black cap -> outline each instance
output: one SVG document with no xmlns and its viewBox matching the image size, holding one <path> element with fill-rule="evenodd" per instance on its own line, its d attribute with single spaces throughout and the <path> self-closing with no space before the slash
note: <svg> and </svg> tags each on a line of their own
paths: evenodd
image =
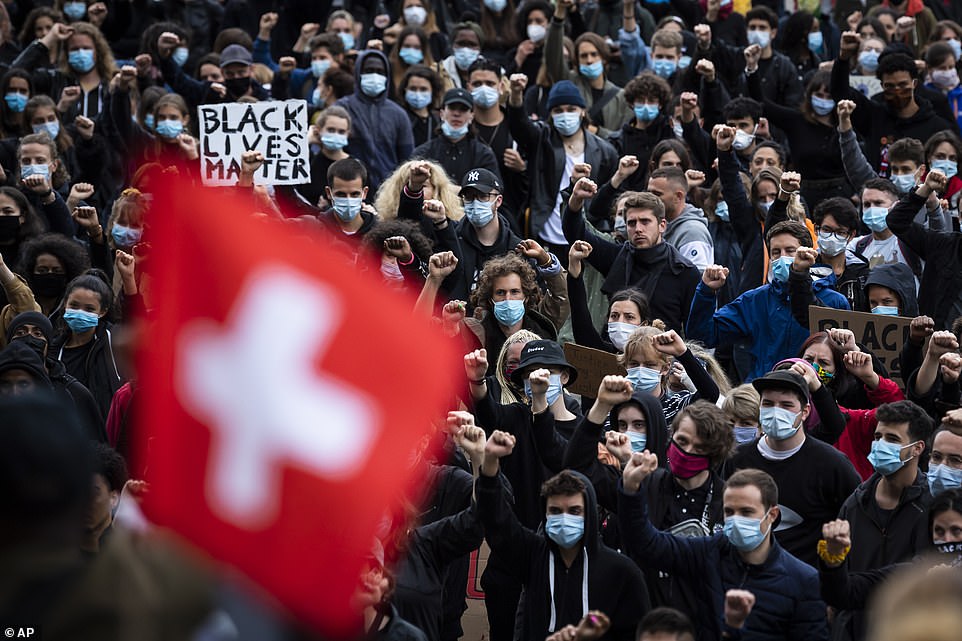
<svg viewBox="0 0 962 641">
<path fill-rule="evenodd" d="M 442 106 L 447 106 L 453 104 L 461 104 L 470 109 L 474 109 L 474 102 L 471 93 L 462 88 L 452 88 L 445 93 L 442 102 Z"/>
<path fill-rule="evenodd" d="M 790 391 L 797 391 L 805 400 L 806 405 L 810 400 L 810 395 L 808 386 L 805 380 L 800 375 L 788 370 L 775 370 L 760 378 L 757 378 L 752 381 L 752 385 L 760 394 L 765 390 Z"/>
<path fill-rule="evenodd" d="M 577 380 L 578 372 L 566 359 L 560 345 L 554 341 L 548 340 L 534 340 L 527 343 L 522 350 L 517 368 L 511 374 L 512 382 L 519 387 L 523 386 L 524 370 L 534 367 L 539 368 L 563 367 L 567 369 L 569 374 L 568 386 Z"/>
<path fill-rule="evenodd" d="M 473 189 L 485 194 L 489 194 L 493 192 L 503 193 L 503 186 L 498 176 L 489 170 L 482 168 L 476 168 L 468 171 L 464 176 L 461 183 L 461 189 L 458 195 L 463 195 L 466 189 Z"/>
</svg>

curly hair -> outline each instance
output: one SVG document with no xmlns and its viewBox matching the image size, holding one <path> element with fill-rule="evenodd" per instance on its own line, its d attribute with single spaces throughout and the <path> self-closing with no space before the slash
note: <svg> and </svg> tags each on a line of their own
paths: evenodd
<svg viewBox="0 0 962 641">
<path fill-rule="evenodd" d="M 583 481 L 570 470 L 564 470 L 542 483 L 541 491 L 541 497 L 546 499 L 550 497 L 560 495 L 567 496 L 579 494 L 585 494 L 587 489 Z"/>
<path fill-rule="evenodd" d="M 715 468 L 725 461 L 731 454 L 734 444 L 732 425 L 722 410 L 710 402 L 703 400 L 699 400 L 687 406 L 675 415 L 671 425 L 672 434 L 677 431 L 682 421 L 687 418 L 693 422 L 697 436 L 701 441 L 711 462 L 711 467 Z"/>
<path fill-rule="evenodd" d="M 484 265 L 480 274 L 477 287 L 472 293 L 470 299 L 471 306 L 491 311 L 493 307 L 491 300 L 494 289 L 494 283 L 496 279 L 515 274 L 520 277 L 523 291 L 526 298 L 526 308 L 534 308 L 541 301 L 542 293 L 537 283 L 535 270 L 527 260 L 512 252 L 489 260 Z"/>
<path fill-rule="evenodd" d="M 403 219 L 391 219 L 389 220 L 380 220 L 364 235 L 363 244 L 368 247 L 379 257 L 383 251 L 383 244 L 386 239 L 396 236 L 402 236 L 407 239 L 411 247 L 412 252 L 425 262 L 429 259 L 432 252 L 432 242 L 424 234 L 416 222 Z"/>
<path fill-rule="evenodd" d="M 69 26 L 75 31 L 61 48 L 60 57 L 61 72 L 72 78 L 75 74 L 68 62 L 69 51 L 68 53 L 70 39 L 79 35 L 88 37 L 93 41 L 95 53 L 95 67 L 103 82 L 108 82 L 118 70 L 112 51 L 109 44 L 99 28 L 87 22 L 74 22 Z"/>
<path fill-rule="evenodd" d="M 657 100 L 662 111 L 666 110 L 672 99 L 672 90 L 668 83 L 663 79 L 651 72 L 646 71 L 629 81 L 624 88 L 624 98 L 631 107 L 638 100 L 645 98 L 653 98 Z"/>
<path fill-rule="evenodd" d="M 407 183 L 410 176 L 411 168 L 416 163 L 428 163 L 431 167 L 431 176 L 429 181 L 434 191 L 434 199 L 441 201 L 444 205 L 449 220 L 459 220 L 464 217 L 463 205 L 458 195 L 459 186 L 452 181 L 442 166 L 437 163 L 426 160 L 410 160 L 399 166 L 380 186 L 375 197 L 374 205 L 381 219 L 388 220 L 396 218 L 402 189 Z"/>
<path fill-rule="evenodd" d="M 55 256 L 63 266 L 66 280 L 70 281 L 89 268 L 89 255 L 79 243 L 73 241 L 58 233 L 44 233 L 25 242 L 21 245 L 17 264 L 15 271 L 28 278 L 34 272 L 38 255 L 45 253 Z"/>
</svg>

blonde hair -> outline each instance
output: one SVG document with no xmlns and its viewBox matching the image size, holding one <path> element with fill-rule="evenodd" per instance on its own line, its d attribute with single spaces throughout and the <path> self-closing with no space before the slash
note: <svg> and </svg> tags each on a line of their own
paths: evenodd
<svg viewBox="0 0 962 641">
<path fill-rule="evenodd" d="M 508 348 L 513 345 L 519 343 L 526 343 L 536 340 L 541 340 L 540 336 L 528 330 L 521 329 L 507 338 L 500 351 L 495 367 L 495 377 L 500 385 L 501 393 L 500 403 L 504 405 L 512 403 L 519 402 L 519 398 L 516 397 L 510 382 L 504 374 L 504 370 L 507 359 Z"/>
<path fill-rule="evenodd" d="M 705 368 L 708 373 L 715 382 L 721 395 L 727 395 L 731 389 L 731 384 L 724 370 L 714 357 L 701 343 L 693 341 L 686 341 L 687 346 L 695 357 L 705 362 Z"/>
<path fill-rule="evenodd" d="M 962 575 L 957 567 L 941 566 L 931 567 L 931 559 L 894 573 L 886 580 L 878 594 L 871 602 L 867 619 L 870 623 L 868 639 L 872 641 L 959 641 L 962 637 Z"/>
<path fill-rule="evenodd" d="M 381 219 L 388 220 L 396 218 L 402 190 L 407 183 L 411 172 L 411 168 L 414 164 L 425 163 L 431 165 L 431 177 L 429 181 L 434 190 L 434 199 L 441 201 L 444 205 L 448 219 L 457 221 L 464 217 L 463 206 L 458 195 L 459 187 L 451 180 L 442 166 L 434 162 L 426 160 L 410 160 L 399 166 L 381 185 L 376 195 L 374 206 Z"/>
<path fill-rule="evenodd" d="M 262 63 L 255 62 L 251 66 L 251 75 L 259 84 L 264 85 L 271 84 L 274 76 L 274 72 L 269 67 Z"/>
<path fill-rule="evenodd" d="M 736 423 L 747 422 L 759 424 L 759 417 L 760 395 L 751 384 L 742 384 L 732 389 L 727 393 L 721 409 Z"/>
<path fill-rule="evenodd" d="M 646 325 L 640 326 L 631 334 L 626 343 L 623 353 L 618 355 L 618 362 L 627 368 L 626 364 L 630 357 L 629 355 L 636 351 L 649 348 L 654 350 L 652 338 L 657 335 L 665 332 L 667 328 L 663 321 L 656 319 L 651 321 L 651 325 Z M 670 357 L 667 355 L 655 350 L 658 357 L 666 366 L 670 363 Z"/>
</svg>

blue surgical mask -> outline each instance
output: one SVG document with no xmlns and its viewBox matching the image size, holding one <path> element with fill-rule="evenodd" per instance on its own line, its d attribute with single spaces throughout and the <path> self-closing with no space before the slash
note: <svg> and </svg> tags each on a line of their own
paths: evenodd
<svg viewBox="0 0 962 641">
<path fill-rule="evenodd" d="M 747 40 L 749 45 L 755 44 L 759 45 L 763 50 L 769 45 L 771 38 L 770 32 L 758 30 L 749 30 L 747 33 Z"/>
<path fill-rule="evenodd" d="M 810 100 L 813 111 L 820 116 L 824 116 L 830 114 L 835 108 L 836 104 L 835 100 L 828 98 L 823 98 L 813 95 L 812 95 Z"/>
<path fill-rule="evenodd" d="M 407 47 L 402 47 L 399 51 L 399 56 L 402 61 L 409 65 L 413 65 L 420 64 L 424 58 L 423 52 L 419 48 Z"/>
<path fill-rule="evenodd" d="M 674 74 L 678 66 L 675 60 L 657 59 L 652 62 L 652 68 L 655 74 L 662 78 L 667 79 L 673 74 Z"/>
<path fill-rule="evenodd" d="M 944 41 L 952 48 L 956 61 L 962 60 L 962 41 L 956 38 L 951 39 Z"/>
<path fill-rule="evenodd" d="M 684 131 L 683 124 L 679 121 L 675 121 L 673 124 L 673 132 L 676 138 L 683 139 L 684 135 Z M 636 114 L 637 117 L 637 111 Z"/>
<path fill-rule="evenodd" d="M 770 270 L 771 274 L 771 281 L 784 283 L 788 281 L 791 264 L 795 261 L 793 257 L 784 256 L 772 262 Z"/>
<path fill-rule="evenodd" d="M 547 405 L 551 405 L 561 396 L 563 388 L 560 374 L 551 374 L 549 377 L 549 384 L 546 393 L 546 399 Z M 530 399 L 532 395 L 530 381 L 526 379 L 524 382 L 525 395 Z"/>
<path fill-rule="evenodd" d="M 837 238 L 835 234 L 831 234 L 823 232 L 818 233 L 817 245 L 820 253 L 828 257 L 834 257 L 844 252 L 846 248 L 847 244 L 846 240 Z"/>
<path fill-rule="evenodd" d="M 73 70 L 79 73 L 86 73 L 93 69 L 94 65 L 94 53 L 93 49 L 78 49 L 68 53 L 68 64 Z"/>
<path fill-rule="evenodd" d="M 686 55 L 682 55 L 678 62 L 678 67 L 681 69 L 687 69 L 690 65 L 692 60 L 691 56 Z"/>
<path fill-rule="evenodd" d="M 587 65 L 582 64 L 579 68 L 581 75 L 590 80 L 593 80 L 600 77 L 604 71 L 603 63 L 599 60 Z"/>
<path fill-rule="evenodd" d="M 931 496 L 934 496 L 946 490 L 957 488 L 962 486 L 962 470 L 950 467 L 944 464 L 930 465 L 927 475 Z"/>
<path fill-rule="evenodd" d="M 485 6 L 491 11 L 497 13 L 501 12 L 505 8 L 507 4 L 507 0 L 483 0 Z"/>
<path fill-rule="evenodd" d="M 177 47 L 174 51 L 172 55 L 172 59 L 178 67 L 182 67 L 186 63 L 189 58 L 189 49 L 186 47 Z"/>
<path fill-rule="evenodd" d="M 453 56 L 455 64 L 460 71 L 465 71 L 476 61 L 480 54 L 480 51 L 472 48 L 464 47 L 458 47 L 453 50 Z"/>
<path fill-rule="evenodd" d="M 501 324 L 507 327 L 511 327 L 518 323 L 523 317 L 525 312 L 525 301 L 514 299 L 494 302 L 494 316 Z"/>
<path fill-rule="evenodd" d="M 860 53 L 858 59 L 859 64 L 864 72 L 871 74 L 874 74 L 878 66 L 879 52 L 872 50 L 865 50 Z"/>
<path fill-rule="evenodd" d="M 49 179 L 50 175 L 50 169 L 48 164 L 30 164 L 21 166 L 21 180 L 33 175 L 39 175 Z"/>
<path fill-rule="evenodd" d="M 477 106 L 484 108 L 490 108 L 497 104 L 500 98 L 498 90 L 492 87 L 482 86 L 471 91 L 472 98 Z"/>
<path fill-rule="evenodd" d="M 325 133 L 321 135 L 321 141 L 324 148 L 334 151 L 342 149 L 348 144 L 348 138 L 345 134 L 331 133 Z"/>
<path fill-rule="evenodd" d="M 956 161 L 945 159 L 939 159 L 931 161 L 931 168 L 943 172 L 949 179 L 957 175 L 958 165 Z"/>
<path fill-rule="evenodd" d="M 724 534 L 735 548 L 742 552 L 749 552 L 758 548 L 764 541 L 768 535 L 770 527 L 764 534 L 761 530 L 762 519 L 755 519 L 738 515 L 726 516 L 723 530 Z"/>
<path fill-rule="evenodd" d="M 772 206 L 774 201 L 773 200 L 771 201 L 759 201 L 758 204 L 765 213 L 769 212 Z"/>
<path fill-rule="evenodd" d="M 332 207 L 336 215 L 341 221 L 346 223 L 352 221 L 360 214 L 362 203 L 362 198 L 342 197 L 334 197 Z"/>
<path fill-rule="evenodd" d="M 332 60 L 326 59 L 311 60 L 311 67 L 312 75 L 316 78 L 322 77 L 326 71 L 330 68 Z"/>
<path fill-rule="evenodd" d="M 69 1 L 64 3 L 63 7 L 63 11 L 66 16 L 73 21 L 77 21 L 81 19 L 86 15 L 87 9 L 86 3 L 82 1 Z"/>
<path fill-rule="evenodd" d="M 636 367 L 627 369 L 626 377 L 631 383 L 634 390 L 637 390 L 649 392 L 656 388 L 660 383 L 662 379 L 662 373 L 661 371 L 643 367 Z"/>
<path fill-rule="evenodd" d="M 453 127 L 446 121 L 442 121 L 441 125 L 441 129 L 444 136 L 452 140 L 456 140 L 465 136 L 468 132 L 468 125 L 466 124 L 458 128 Z"/>
<path fill-rule="evenodd" d="M 153 114 L 146 114 L 144 117 L 144 125 L 147 130 L 153 130 L 155 125 L 155 119 Z"/>
<path fill-rule="evenodd" d="M 889 212 L 887 208 L 878 206 L 864 208 L 862 216 L 863 221 L 870 230 L 874 232 L 881 232 L 888 228 L 886 220 Z"/>
<path fill-rule="evenodd" d="M 63 318 L 70 330 L 76 333 L 82 333 L 97 327 L 99 323 L 99 316 L 91 312 L 75 309 L 68 309 L 63 314 Z"/>
<path fill-rule="evenodd" d="M 660 109 L 658 104 L 635 104 L 633 108 L 636 118 L 642 122 L 651 122 L 659 115 Z"/>
<path fill-rule="evenodd" d="M 349 50 L 354 49 L 355 45 L 355 39 L 352 33 L 348 32 L 339 32 L 338 35 L 341 39 L 344 46 L 345 50 Z"/>
<path fill-rule="evenodd" d="M 378 73 L 369 73 L 365 74 L 361 74 L 361 88 L 363 93 L 370 97 L 375 97 L 381 94 L 385 91 L 387 84 L 387 79 L 385 75 Z"/>
<path fill-rule="evenodd" d="M 645 434 L 635 432 L 628 430 L 626 434 L 628 438 L 633 452 L 642 452 L 646 449 L 647 441 L 647 435 Z"/>
<path fill-rule="evenodd" d="M 900 194 L 904 194 L 909 192 L 916 185 L 916 179 L 914 173 L 906 173 L 908 174 L 894 175 L 894 174 L 890 176 L 890 180 L 896 187 Z"/>
<path fill-rule="evenodd" d="M 726 201 L 722 200 L 717 203 L 715 209 L 715 215 L 720 219 L 726 222 L 730 222 L 730 214 L 729 207 Z"/>
<path fill-rule="evenodd" d="M 176 120 L 171 120 L 170 119 L 160 121 L 156 126 L 156 131 L 159 136 L 170 139 L 178 137 L 184 130 L 183 122 Z"/>
<path fill-rule="evenodd" d="M 14 112 L 17 113 L 23 112 L 28 100 L 27 96 L 23 94 L 14 92 L 5 94 L 4 99 L 9 109 Z"/>
<path fill-rule="evenodd" d="M 123 248 L 129 248 L 139 243 L 142 237 L 142 230 L 133 228 L 115 223 L 111 230 L 111 235 L 116 246 Z"/>
<path fill-rule="evenodd" d="M 577 112 L 565 112 L 552 115 L 552 120 L 555 127 L 562 136 L 571 136 L 577 132 L 581 125 L 581 114 Z"/>
<path fill-rule="evenodd" d="M 626 344 L 629 338 L 639 326 L 627 323 L 619 322 L 609 322 L 607 325 L 607 334 L 614 347 L 619 351 L 623 351 Z"/>
<path fill-rule="evenodd" d="M 311 104 L 315 106 L 321 106 L 321 94 L 319 88 L 315 88 L 312 92 L 311 99 Z"/>
<path fill-rule="evenodd" d="M 871 309 L 871 313 L 876 314 L 882 315 L 897 316 L 899 315 L 899 310 L 897 306 L 876 306 Z"/>
<path fill-rule="evenodd" d="M 568 549 L 573 548 L 582 538 L 584 534 L 584 517 L 579 515 L 563 514 L 546 515 L 545 531 L 548 537 L 560 547 Z"/>
<path fill-rule="evenodd" d="M 417 91 L 409 89 L 405 91 L 405 101 L 414 109 L 422 109 L 426 107 L 431 103 L 432 97 L 432 93 L 429 91 Z"/>
<path fill-rule="evenodd" d="M 464 202 L 464 213 L 470 224 L 477 228 L 485 227 L 494 217 L 494 211 L 491 203 L 478 200 Z"/>
<path fill-rule="evenodd" d="M 819 53 L 822 49 L 824 40 L 823 39 L 823 35 L 821 31 L 817 31 L 813 32 L 809 32 L 807 37 L 808 43 L 808 48 L 815 53 Z"/>
<path fill-rule="evenodd" d="M 903 467 L 911 459 L 905 460 L 901 460 L 901 450 L 911 446 L 915 443 L 902 446 L 879 439 L 873 441 L 870 452 L 867 458 L 875 470 L 884 476 L 893 474 Z"/>
<path fill-rule="evenodd" d="M 788 439 L 795 435 L 800 427 L 801 423 L 797 421 L 799 414 L 783 408 L 777 407 L 761 407 L 759 413 L 760 425 L 763 433 L 770 438 L 779 441 Z"/>
<path fill-rule="evenodd" d="M 747 426 L 733 425 L 733 434 L 737 444 L 742 444 L 754 441 L 757 437 L 758 431 L 757 427 L 753 426 Z"/>
</svg>

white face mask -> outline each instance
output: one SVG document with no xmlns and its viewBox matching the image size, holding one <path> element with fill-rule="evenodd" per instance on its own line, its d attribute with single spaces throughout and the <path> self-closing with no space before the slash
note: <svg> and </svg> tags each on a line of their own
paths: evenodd
<svg viewBox="0 0 962 641">
<path fill-rule="evenodd" d="M 750 134 L 740 129 L 736 129 L 734 140 L 732 146 L 739 151 L 744 150 L 751 146 L 755 139 L 754 133 L 757 131 L 757 124 L 754 131 Z"/>
<path fill-rule="evenodd" d="M 546 29 L 544 26 L 537 24 L 529 24 L 527 27 L 527 35 L 530 40 L 535 43 L 541 42 L 546 37 Z"/>
<path fill-rule="evenodd" d="M 427 12 L 423 7 L 417 6 L 412 6 L 404 9 L 403 12 L 405 23 L 411 26 L 419 27 L 424 25 L 427 16 Z"/>
</svg>

